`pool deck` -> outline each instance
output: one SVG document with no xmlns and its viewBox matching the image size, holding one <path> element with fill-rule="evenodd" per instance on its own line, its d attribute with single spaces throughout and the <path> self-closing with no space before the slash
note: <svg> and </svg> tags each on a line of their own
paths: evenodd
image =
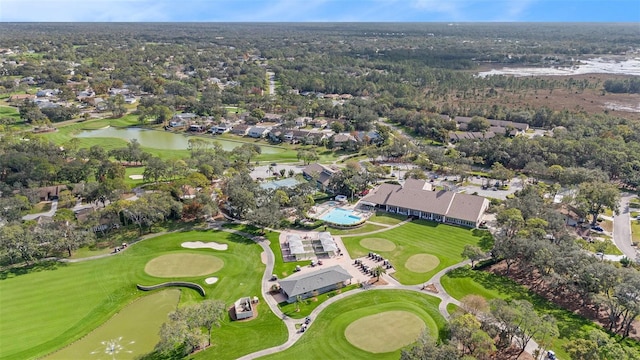
<svg viewBox="0 0 640 360">
<path fill-rule="evenodd" d="M 351 205 L 347 202 L 341 203 L 334 201 L 329 201 L 324 203 L 313 206 L 309 212 L 309 216 L 315 219 L 320 220 L 331 211 L 337 208 L 345 210 L 349 210 L 353 212 L 353 215 L 357 216 L 364 220 L 368 220 L 373 213 L 359 210 L 356 209 L 358 204 Z"/>
</svg>

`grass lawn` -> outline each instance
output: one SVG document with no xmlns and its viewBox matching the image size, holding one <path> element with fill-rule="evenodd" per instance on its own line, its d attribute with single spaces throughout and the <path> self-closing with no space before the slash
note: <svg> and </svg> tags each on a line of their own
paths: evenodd
<svg viewBox="0 0 640 360">
<path fill-rule="evenodd" d="M 354 235 L 366 233 L 374 231 L 386 229 L 388 227 L 368 223 L 366 223 L 362 226 L 357 228 L 351 229 L 334 229 L 327 226 L 327 230 L 333 235 Z"/>
<path fill-rule="evenodd" d="M 15 121 L 19 121 L 20 117 L 19 112 L 17 108 L 8 106 L 0 105 L 0 118 L 3 118 L 8 117 L 14 119 Z"/>
<path fill-rule="evenodd" d="M 215 231 L 188 231 L 168 234 L 146 240 L 132 245 L 125 251 L 111 257 L 78 263 L 52 263 L 40 264 L 30 269 L 19 268 L 0 272 L 0 358 L 11 358 L 22 359 L 40 357 L 59 349 L 82 337 L 111 318 L 133 300 L 147 294 L 136 289 L 135 284 L 152 285 L 169 280 L 150 276 L 144 270 L 146 263 L 159 256 L 170 254 L 185 254 L 214 255 L 224 261 L 224 267 L 214 274 L 220 279 L 216 284 L 208 285 L 204 282 L 205 276 L 184 277 L 179 280 L 195 282 L 203 286 L 207 292 L 207 298 L 224 300 L 229 305 L 242 296 L 260 296 L 260 281 L 264 267 L 260 261 L 261 248 L 253 242 L 237 235 Z M 202 352 L 209 358 L 232 359 L 257 350 L 283 343 L 286 339 L 286 332 L 282 323 L 268 308 L 262 300 L 258 306 L 259 317 L 249 322 L 232 322 L 227 317 L 221 328 L 214 330 L 214 346 Z M 230 246 L 225 252 L 208 249 L 187 249 L 180 247 L 183 241 L 213 241 Z M 201 296 L 191 289 L 181 289 L 181 303 L 190 303 L 201 300 Z M 26 298 L 30 306 L 23 305 Z M 239 343 L 238 338 L 246 339 Z"/>
<path fill-rule="evenodd" d="M 45 359 L 52 360 L 78 359 L 101 355 L 105 350 L 105 341 L 113 341 L 122 346 L 122 352 L 127 352 L 132 358 L 152 351 L 155 345 L 159 340 L 158 330 L 167 317 L 168 313 L 174 310 L 180 298 L 180 291 L 176 289 L 158 291 L 135 301 L 87 336 L 65 348 L 46 357 Z"/>
<path fill-rule="evenodd" d="M 632 220 L 631 222 L 632 242 L 636 243 L 636 244 L 640 243 L 640 220 Z"/>
<path fill-rule="evenodd" d="M 392 214 L 384 212 L 375 212 L 377 213 L 373 216 L 369 218 L 369 221 L 383 224 L 391 225 L 395 225 L 407 219 L 407 217 L 402 215 Z"/>
<path fill-rule="evenodd" d="M 446 291 L 456 299 L 461 299 L 468 294 L 476 294 L 488 299 L 501 298 L 506 300 L 517 299 L 523 299 L 532 303 L 539 314 L 551 314 L 557 319 L 560 335 L 551 348 L 555 351 L 560 359 L 566 359 L 570 358 L 563 348 L 564 344 L 573 339 L 584 338 L 590 330 L 598 328 L 598 326 L 586 319 L 569 311 L 564 310 L 543 298 L 529 291 L 524 287 L 505 277 L 482 271 L 475 271 L 465 267 L 450 272 L 442 278 L 441 282 Z M 627 340 L 622 344 L 637 346 L 637 342 Z"/>
<path fill-rule="evenodd" d="M 461 254 L 465 245 L 470 244 L 477 245 L 480 240 L 480 232 L 469 229 L 431 222 L 416 220 L 391 230 L 378 233 L 370 236 L 344 237 L 342 239 L 352 258 L 363 256 L 373 250 L 362 246 L 361 241 L 371 237 L 388 240 L 396 245 L 395 249 L 391 251 L 378 251 L 380 255 L 390 260 L 396 271 L 393 275 L 401 283 L 409 285 L 423 283 L 440 270 L 463 260 Z M 422 273 L 410 271 L 405 265 L 411 256 L 418 254 L 430 254 L 438 258 L 439 263 L 433 270 Z"/>
<path fill-rule="evenodd" d="M 612 241 L 611 239 L 595 240 L 594 242 L 590 243 L 585 240 L 581 239 L 577 239 L 578 244 L 584 249 L 589 251 L 593 253 L 601 252 L 605 254 L 612 255 L 623 255 L 623 254 Z"/>
<path fill-rule="evenodd" d="M 270 248 L 274 254 L 275 260 L 273 273 L 282 278 L 293 274 L 296 266 L 304 267 L 310 265 L 310 260 L 290 262 L 284 262 L 279 243 L 279 239 L 280 233 L 271 231 L 267 231 L 264 236 L 270 243 Z M 228 223 L 223 227 L 233 229 L 254 235 L 258 235 L 262 236 L 261 230 L 251 225 L 237 224 Z"/>
<path fill-rule="evenodd" d="M 362 350 L 351 344 L 347 339 L 345 334 L 347 327 L 357 321 L 372 315 L 393 311 L 403 311 L 415 315 L 424 322 L 426 330 L 437 339 L 446 322 L 439 313 L 437 307 L 440 300 L 434 297 L 414 292 L 395 290 L 368 290 L 339 301 L 327 307 L 313 322 L 309 329 L 299 341 L 289 349 L 261 359 L 306 359 L 310 358 L 319 359 L 399 359 L 400 349 L 383 353 L 373 353 Z M 385 342 L 385 334 L 392 333 L 397 327 L 385 326 L 388 324 L 378 324 L 379 328 L 370 328 L 368 336 L 375 337 L 381 342 Z"/>
<path fill-rule="evenodd" d="M 34 205 L 27 213 L 30 214 L 35 214 L 45 212 L 47 212 L 51 210 L 51 202 L 46 201 L 48 202 L 40 202 Z"/>
</svg>

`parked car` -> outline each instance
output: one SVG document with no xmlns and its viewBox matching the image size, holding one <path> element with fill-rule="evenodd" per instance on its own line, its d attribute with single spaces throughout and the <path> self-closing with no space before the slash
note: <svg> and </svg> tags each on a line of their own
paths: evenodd
<svg viewBox="0 0 640 360">
<path fill-rule="evenodd" d="M 591 229 L 599 232 L 603 232 L 605 230 L 601 227 L 596 225 L 597 226 L 592 226 Z"/>
</svg>

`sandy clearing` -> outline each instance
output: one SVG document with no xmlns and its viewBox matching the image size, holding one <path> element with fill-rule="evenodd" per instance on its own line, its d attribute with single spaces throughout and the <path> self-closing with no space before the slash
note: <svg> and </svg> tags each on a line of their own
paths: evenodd
<svg viewBox="0 0 640 360">
<path fill-rule="evenodd" d="M 211 285 L 211 284 L 215 284 L 218 280 L 218 277 L 209 277 L 205 279 L 205 283 Z"/>
<path fill-rule="evenodd" d="M 267 256 L 266 252 L 263 251 L 261 254 L 261 262 L 266 265 L 267 263 Z"/>
<path fill-rule="evenodd" d="M 185 242 L 181 244 L 182 247 L 191 249 L 210 248 L 210 249 L 223 251 L 228 249 L 228 245 L 226 244 L 222 244 L 214 242 L 207 242 L 198 241 L 194 242 Z"/>
</svg>

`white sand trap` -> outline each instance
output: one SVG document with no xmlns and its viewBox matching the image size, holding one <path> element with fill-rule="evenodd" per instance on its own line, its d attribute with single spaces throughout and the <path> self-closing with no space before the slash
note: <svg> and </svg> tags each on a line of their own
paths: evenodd
<svg viewBox="0 0 640 360">
<path fill-rule="evenodd" d="M 216 277 L 209 277 L 205 279 L 205 283 L 210 285 L 211 284 L 215 284 L 218 280 L 218 278 Z"/>
<path fill-rule="evenodd" d="M 137 175 L 133 174 L 135 175 L 129 175 L 129 178 L 133 180 L 140 180 L 144 179 L 144 176 L 142 175 Z"/>
<path fill-rule="evenodd" d="M 182 247 L 191 249 L 208 248 L 216 250 L 225 250 L 229 249 L 227 244 L 222 244 L 214 242 L 206 242 L 198 241 L 196 242 L 185 242 L 181 244 Z"/>
</svg>

